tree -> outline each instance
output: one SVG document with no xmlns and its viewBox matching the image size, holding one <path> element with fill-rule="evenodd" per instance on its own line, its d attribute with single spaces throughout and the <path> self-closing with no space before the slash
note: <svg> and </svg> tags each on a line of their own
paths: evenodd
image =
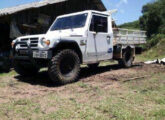
<svg viewBox="0 0 165 120">
<path fill-rule="evenodd" d="M 150 37 L 154 34 L 161 33 L 165 33 L 165 0 L 158 0 L 155 2 L 153 2 L 143 6 L 142 12 L 143 14 L 140 18 L 139 20 L 140 26 L 142 29 L 147 31 L 148 38 L 149 37 Z"/>
<path fill-rule="evenodd" d="M 119 26 L 121 28 L 134 29 L 140 29 L 139 20 L 136 21 L 127 23 L 125 23 Z"/>
</svg>

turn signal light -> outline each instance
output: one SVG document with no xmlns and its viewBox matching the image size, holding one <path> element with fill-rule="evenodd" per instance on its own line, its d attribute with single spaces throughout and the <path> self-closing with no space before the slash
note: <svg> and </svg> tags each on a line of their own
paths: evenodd
<svg viewBox="0 0 165 120">
<path fill-rule="evenodd" d="M 49 46 L 50 44 L 50 40 L 43 41 L 45 44 Z"/>
</svg>

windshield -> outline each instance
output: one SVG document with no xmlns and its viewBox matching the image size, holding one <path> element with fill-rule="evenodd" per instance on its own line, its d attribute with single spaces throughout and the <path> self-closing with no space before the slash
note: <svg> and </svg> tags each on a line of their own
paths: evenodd
<svg viewBox="0 0 165 120">
<path fill-rule="evenodd" d="M 88 14 L 86 13 L 87 14 L 82 14 L 66 17 L 60 18 L 59 17 L 53 25 L 51 29 L 51 31 L 58 30 L 66 29 L 79 28 L 86 26 L 85 25 Z"/>
</svg>

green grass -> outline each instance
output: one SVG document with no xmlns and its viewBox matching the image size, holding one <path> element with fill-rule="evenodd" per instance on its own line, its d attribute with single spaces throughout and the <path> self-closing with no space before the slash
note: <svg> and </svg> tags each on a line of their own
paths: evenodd
<svg viewBox="0 0 165 120">
<path fill-rule="evenodd" d="M 101 103 L 97 108 L 103 112 L 108 113 L 113 119 L 118 120 L 164 120 L 165 118 L 165 103 L 164 105 L 165 99 L 165 86 L 164 81 L 165 83 L 164 77 L 165 79 L 165 74 L 160 74 L 155 76 L 154 76 L 151 78 L 140 81 L 133 81 L 126 83 L 122 84 L 124 88 L 123 92 L 119 91 L 115 91 L 115 90 L 110 92 L 110 97 L 108 97 L 104 100 Z"/>
<path fill-rule="evenodd" d="M 7 76 L 17 75 L 16 74 L 16 72 L 14 71 L 12 71 L 8 73 L 0 73 L 0 77 Z"/>
<path fill-rule="evenodd" d="M 1 104 L 0 109 L 1 109 L 0 113 L 1 119 L 6 119 L 8 116 L 11 120 L 12 118 L 11 114 L 12 116 L 13 114 L 13 118 L 16 119 L 30 119 L 34 116 L 33 115 L 39 116 L 36 114 L 40 114 L 41 113 L 40 104 L 37 103 L 27 99 L 21 99 L 17 101 L 10 101 L 9 103 L 5 104 Z"/>
<path fill-rule="evenodd" d="M 79 82 L 78 85 L 82 88 L 87 88 L 88 86 L 88 85 L 82 82 Z"/>
<path fill-rule="evenodd" d="M 136 56 L 137 60 L 140 61 L 145 61 L 149 60 L 160 59 L 165 58 L 165 46 L 164 48 L 165 44 L 165 39 L 161 39 L 163 40 L 159 40 L 161 41 L 156 45 L 143 53 L 142 55 Z"/>
<path fill-rule="evenodd" d="M 134 98 L 129 98 L 134 101 L 135 101 L 136 105 L 142 106 L 143 111 L 140 110 L 142 109 L 139 109 L 139 112 L 142 112 L 141 115 L 143 115 L 144 118 L 150 120 L 148 119 L 159 120 L 164 120 L 165 118 L 165 99 L 165 74 L 163 73 L 159 73 L 161 74 L 154 75 L 150 78 L 144 79 L 146 80 L 134 81 L 124 84 L 127 86 L 131 89 L 132 89 L 137 92 L 132 97 Z M 138 106 L 136 109 L 138 110 Z M 136 97 L 137 96 L 139 97 Z M 137 99 L 134 99 L 135 98 Z M 143 114 L 144 113 L 146 114 Z"/>
<path fill-rule="evenodd" d="M 86 83 L 80 82 L 66 86 L 66 90 L 70 91 L 70 93 L 56 92 L 52 92 L 47 94 L 43 96 L 35 97 L 28 99 L 11 100 L 6 103 L 0 104 L 0 115 L 1 119 L 13 119 L 11 118 L 20 119 L 30 119 L 35 120 L 39 119 L 44 120 L 53 120 L 51 119 L 60 120 L 119 120 L 164 120 L 165 118 L 165 73 L 154 74 L 151 78 L 146 78 L 143 80 L 138 80 L 126 82 L 119 81 L 120 87 L 116 89 L 116 87 L 105 90 L 96 85 L 90 85 Z M 82 90 L 81 93 L 78 89 Z"/>
</svg>

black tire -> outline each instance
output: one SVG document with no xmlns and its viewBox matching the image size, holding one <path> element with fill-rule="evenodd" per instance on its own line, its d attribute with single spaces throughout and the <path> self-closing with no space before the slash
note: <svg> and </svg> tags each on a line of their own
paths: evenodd
<svg viewBox="0 0 165 120">
<path fill-rule="evenodd" d="M 48 72 L 51 79 L 54 83 L 63 84 L 61 85 L 71 83 L 77 81 L 79 76 L 80 70 L 80 60 L 78 55 L 77 54 L 77 53 L 70 49 L 66 49 L 64 50 L 63 50 L 59 52 L 54 56 L 50 62 L 48 69 Z"/>
<path fill-rule="evenodd" d="M 27 65 L 21 64 L 21 62 L 16 60 L 13 61 L 13 66 L 15 70 L 19 75 L 24 76 L 30 76 L 35 75 L 39 72 L 39 68 L 36 67 L 31 64 Z"/>
<path fill-rule="evenodd" d="M 129 48 L 128 48 L 123 52 L 123 56 L 122 59 L 118 61 L 119 65 L 122 67 L 128 68 L 132 66 L 134 59 L 133 55 L 133 51 Z"/>
<path fill-rule="evenodd" d="M 99 64 L 100 63 L 97 63 L 93 64 L 88 64 L 88 66 L 91 70 L 92 69 L 98 68 Z"/>
</svg>

